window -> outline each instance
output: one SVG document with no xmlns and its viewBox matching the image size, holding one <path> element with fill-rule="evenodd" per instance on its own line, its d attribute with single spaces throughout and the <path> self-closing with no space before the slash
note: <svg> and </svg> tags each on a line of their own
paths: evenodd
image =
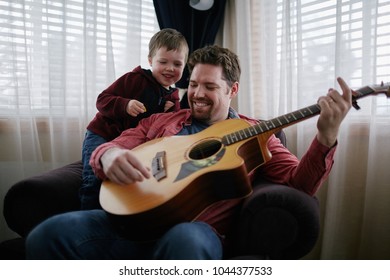
<svg viewBox="0 0 390 280">
<path fill-rule="evenodd" d="M 263 69 L 263 72 L 255 73 L 258 78 L 265 70 L 270 76 L 262 82 L 269 85 L 264 92 L 277 92 L 281 94 L 271 100 L 268 96 L 268 106 L 272 104 L 273 111 L 269 112 L 270 116 L 300 108 L 304 104 L 310 105 L 315 102 L 317 97 L 324 94 L 324 89 L 334 85 L 334 76 L 341 76 L 354 88 L 359 88 L 363 86 L 390 82 L 390 0 L 371 1 L 351 0 L 335 1 L 309 0 L 293 1 L 278 0 L 263 2 L 259 8 L 259 2 L 254 1 L 253 8 L 262 12 L 263 21 L 255 26 L 261 26 L 260 34 L 263 34 L 263 41 L 266 41 L 266 47 L 262 46 L 257 42 L 252 46 L 256 56 L 262 55 L 254 69 Z M 366 108 L 358 113 L 363 114 L 382 116 L 390 116 L 390 100 L 383 95 L 379 95 L 374 98 L 364 98 L 358 102 Z M 261 100 L 256 108 L 260 108 L 257 114 L 265 111 L 261 109 Z M 254 88 L 266 87 L 259 85 Z"/>
<path fill-rule="evenodd" d="M 87 110 L 90 118 L 94 113 L 96 97 L 105 88 L 121 75 L 139 65 L 146 65 L 149 38 L 158 30 L 158 26 L 152 0 L 135 1 L 119 0 L 35 0 L 13 1 L 0 1 L 0 116 L 22 115 L 39 115 L 78 116 Z"/>
</svg>

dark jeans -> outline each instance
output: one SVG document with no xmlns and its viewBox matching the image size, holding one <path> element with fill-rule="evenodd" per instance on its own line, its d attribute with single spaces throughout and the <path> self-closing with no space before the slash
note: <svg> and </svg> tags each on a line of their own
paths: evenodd
<svg viewBox="0 0 390 280">
<path fill-rule="evenodd" d="M 83 144 L 82 153 L 83 170 L 82 175 L 83 180 L 82 185 L 79 192 L 81 203 L 81 209 L 84 210 L 97 209 L 101 209 L 99 201 L 99 194 L 100 190 L 101 180 L 96 177 L 89 163 L 92 152 L 100 145 L 107 142 L 104 138 L 88 130 L 87 130 Z"/>
<path fill-rule="evenodd" d="M 103 210 L 82 211 L 70 212 L 51 217 L 43 222 L 31 231 L 26 240 L 26 253 L 27 259 L 85 259 L 89 260 L 100 259 L 164 259 L 168 260 L 199 259 L 222 259 L 222 244 L 214 230 L 208 224 L 201 222 L 188 222 L 178 224 L 170 229 L 159 240 L 147 242 L 137 242 L 126 239 L 120 236 L 111 222 L 108 214 Z"/>
</svg>

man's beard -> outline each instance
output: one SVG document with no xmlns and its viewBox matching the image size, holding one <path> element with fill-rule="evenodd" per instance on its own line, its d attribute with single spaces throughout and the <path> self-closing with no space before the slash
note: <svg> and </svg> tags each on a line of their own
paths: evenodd
<svg viewBox="0 0 390 280">
<path fill-rule="evenodd" d="M 193 117 L 200 121 L 207 123 L 211 120 L 211 111 L 209 110 L 203 110 L 200 112 L 199 110 L 198 112 L 196 108 L 194 108 L 193 102 L 191 105 L 191 112 Z"/>
</svg>

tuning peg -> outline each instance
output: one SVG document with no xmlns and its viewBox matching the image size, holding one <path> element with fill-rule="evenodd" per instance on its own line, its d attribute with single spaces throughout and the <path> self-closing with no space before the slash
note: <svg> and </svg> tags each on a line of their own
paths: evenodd
<svg viewBox="0 0 390 280">
<path fill-rule="evenodd" d="M 360 110 L 361 109 L 359 105 L 358 105 L 356 100 L 354 100 L 352 101 L 352 105 L 356 110 Z"/>
</svg>

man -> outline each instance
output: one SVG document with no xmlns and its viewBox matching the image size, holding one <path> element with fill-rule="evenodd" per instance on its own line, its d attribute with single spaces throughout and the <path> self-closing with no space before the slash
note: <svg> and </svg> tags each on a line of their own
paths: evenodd
<svg viewBox="0 0 390 280">
<path fill-rule="evenodd" d="M 224 236 L 231 228 L 232 217 L 239 207 L 239 200 L 233 199 L 215 203 L 191 222 L 179 223 L 171 228 L 158 239 L 150 242 L 136 242 L 126 237 L 127 231 L 131 231 L 131 225 L 124 225 L 126 231 L 113 225 L 108 214 L 101 210 L 82 211 L 63 214 L 50 218 L 33 230 L 27 239 L 27 257 L 33 259 L 54 259 L 58 258 L 73 259 L 222 259 L 224 251 Z M 231 100 L 237 96 L 239 88 L 240 67 L 237 56 L 227 49 L 216 46 L 209 46 L 198 50 L 191 54 L 188 64 L 191 73 L 188 94 L 190 109 L 184 109 L 174 113 L 156 114 L 142 120 L 136 128 L 127 130 L 119 137 L 98 147 L 92 155 L 90 163 L 96 174 L 102 179 L 109 179 L 116 184 L 129 184 L 151 178 L 150 166 L 145 166 L 131 149 L 149 140 L 164 136 L 193 134 L 229 118 L 240 118 L 254 125 L 257 121 L 238 114 L 230 107 Z M 307 152 L 300 161 L 280 144 L 279 140 L 273 136 L 266 143 L 273 157 L 260 167 L 255 176 L 262 176 L 274 182 L 286 184 L 310 194 L 314 194 L 328 175 L 332 166 L 340 124 L 352 105 L 352 92 L 340 77 L 338 81 L 343 92 L 341 96 L 335 89 L 330 89 L 326 96 L 320 97 L 318 101 L 321 111 L 317 124 L 318 132 Z"/>
</svg>

